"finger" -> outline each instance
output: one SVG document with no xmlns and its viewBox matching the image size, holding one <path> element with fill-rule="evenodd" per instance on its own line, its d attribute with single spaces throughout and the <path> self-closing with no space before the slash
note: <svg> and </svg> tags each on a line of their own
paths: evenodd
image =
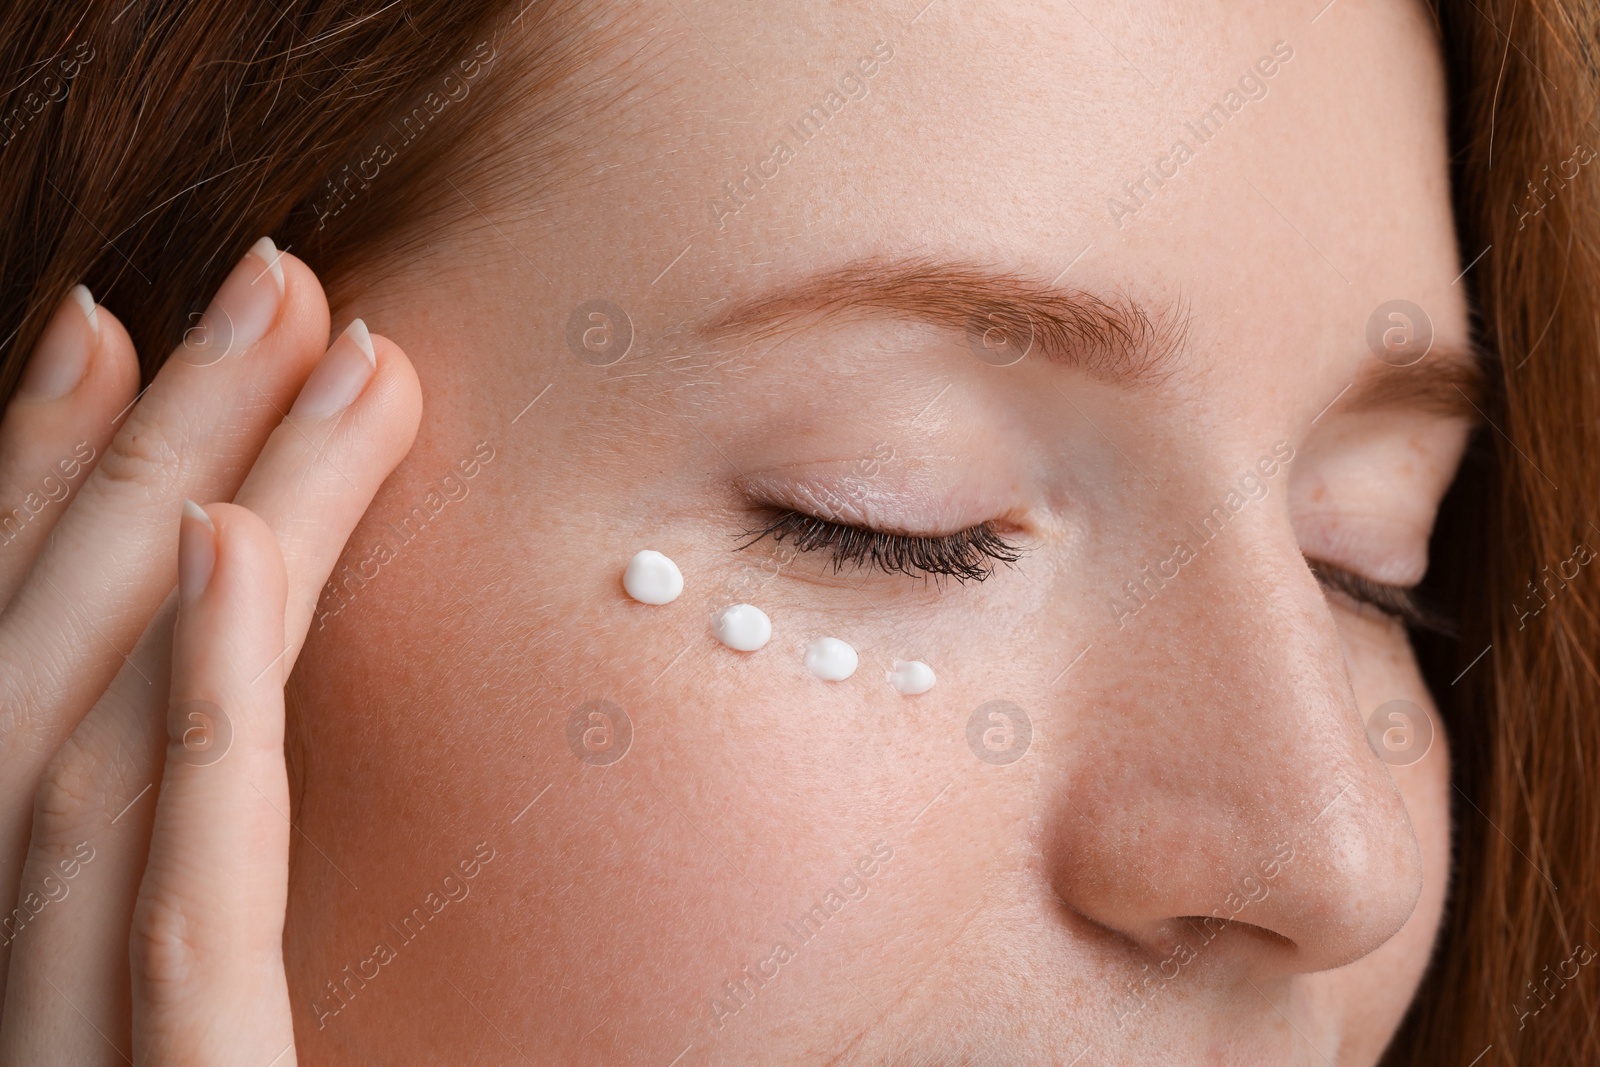
<svg viewBox="0 0 1600 1067">
<path fill-rule="evenodd" d="M 55 863 L 87 841 L 96 857 L 71 883 L 72 906 L 45 908 L 15 936 L 6 1009 L 0 1020 L 0 1063 L 34 1062 L 46 1047 L 71 1048 L 70 1062 L 90 1062 L 128 1044 L 128 1022 L 118 1006 L 128 1001 L 127 961 L 120 934 L 128 929 L 135 887 L 145 862 L 152 798 L 141 793 L 157 776 L 165 744 L 165 692 L 144 684 L 143 675 L 157 676 L 160 663 L 171 663 L 169 617 L 162 637 L 163 614 L 177 602 L 174 593 L 111 686 L 45 770 L 21 886 L 26 894 L 52 874 Z M 261 660 L 268 677 L 288 672 L 305 636 L 314 597 L 377 488 L 403 456 L 415 435 L 421 402 L 415 374 L 403 353 L 383 337 L 372 338 L 372 360 L 353 329 L 334 344 L 301 393 L 306 400 L 271 437 L 237 498 L 267 519 L 295 551 L 289 585 L 306 591 L 305 604 L 290 608 L 284 635 L 291 646 Z M 43 1044 L 26 1045 L 11 1021 L 26 1018 L 28 1034 Z M 343 411 L 328 411 L 327 402 L 358 393 Z M 0 932 L 0 959 L 7 939 Z"/>
<path fill-rule="evenodd" d="M 132 1053 L 127 937 L 138 884 L 148 851 L 159 775 L 165 757 L 168 687 L 177 596 L 175 592 L 159 611 L 112 686 L 50 760 L 34 802 L 31 836 L 14 908 L 0 918 L 0 972 L 6 975 L 0 1021 L 0 1065 L 50 1063 L 115 1067 Z"/>
<path fill-rule="evenodd" d="M 0 618 L 0 834 L 0 899 L 13 888 L 26 843 L 27 805 L 44 763 L 106 688 L 176 578 L 169 547 L 179 500 L 188 497 L 231 499 L 259 451 L 326 344 L 327 310 L 322 289 L 308 267 L 264 243 L 245 256 L 221 288 L 188 342 L 176 350 L 124 421 Z"/>
<path fill-rule="evenodd" d="M 282 641 L 286 582 L 283 562 L 270 528 L 244 508 L 218 503 L 207 510 L 187 505 L 179 544 L 180 608 L 175 631 L 167 760 L 161 782 L 149 855 L 135 908 L 130 937 L 134 1062 L 227 1065 L 294 1064 L 293 1033 L 281 948 L 288 879 L 289 797 L 283 750 L 283 673 L 259 675 L 257 666 Z"/>
<path fill-rule="evenodd" d="M 287 420 L 276 430 L 235 500 L 263 518 L 274 531 L 285 556 L 289 586 L 283 665 L 291 671 L 311 624 L 318 599 L 347 542 L 383 482 L 411 448 L 419 424 L 422 400 L 414 369 L 402 351 L 384 337 L 369 334 L 358 318 L 333 346 L 305 386 Z"/>
<path fill-rule="evenodd" d="M 0 606 L 10 600 L 42 544 L 113 435 L 113 420 L 138 393 L 139 370 L 131 339 L 110 312 L 96 306 L 88 289 L 78 284 L 61 303 L 36 346 L 16 392 L 0 422 Z"/>
</svg>

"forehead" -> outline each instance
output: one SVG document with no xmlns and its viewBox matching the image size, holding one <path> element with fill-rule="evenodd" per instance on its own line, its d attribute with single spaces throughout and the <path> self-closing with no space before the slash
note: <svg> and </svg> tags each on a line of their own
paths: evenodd
<svg viewBox="0 0 1600 1067">
<path fill-rule="evenodd" d="M 1368 352 L 1369 319 L 1396 299 L 1421 307 L 1445 347 L 1465 347 L 1466 315 L 1450 212 L 1442 77 L 1426 12 L 1407 0 L 1306 5 L 1062 0 L 972 6 L 949 1 L 818 5 L 797 0 L 650 0 L 630 10 L 613 55 L 624 97 L 575 142 L 582 180 L 565 184 L 560 204 L 582 218 L 585 240 L 551 250 L 569 285 L 619 293 L 637 314 L 696 315 L 796 276 L 875 256 L 935 255 L 994 265 L 1039 281 L 1186 307 L 1196 354 L 1234 371 L 1254 365 L 1277 373 L 1292 360 L 1295 388 L 1337 391 Z"/>
</svg>

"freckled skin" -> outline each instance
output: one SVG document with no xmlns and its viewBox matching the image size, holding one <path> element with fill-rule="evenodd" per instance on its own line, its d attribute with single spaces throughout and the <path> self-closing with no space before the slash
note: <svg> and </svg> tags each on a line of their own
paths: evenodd
<svg viewBox="0 0 1600 1067">
<path fill-rule="evenodd" d="M 1342 3 L 1317 20 L 1289 7 L 1103 2 L 913 6 L 646 2 L 622 53 L 644 49 L 627 100 L 587 129 L 588 174 L 533 211 L 531 191 L 367 280 L 343 308 L 407 347 L 427 397 L 419 442 L 350 543 L 358 560 L 480 441 L 495 451 L 452 504 L 314 631 L 293 683 L 303 775 L 286 942 L 302 1062 L 647 1064 L 1069 1062 L 1353 1065 L 1375 1063 L 1419 982 L 1439 922 L 1448 867 L 1448 743 L 1408 767 L 1384 762 L 1367 738 L 1366 717 L 1390 699 L 1434 709 L 1400 627 L 1321 593 L 1303 554 L 1385 581 L 1420 564 L 1433 514 L 1458 462 L 1467 427 L 1423 412 L 1323 410 L 1374 361 L 1364 339 L 1371 310 L 1400 295 L 1427 308 L 1442 342 L 1466 337 L 1447 182 L 1442 77 L 1420 5 Z M 1117 386 L 1033 356 L 1002 368 L 977 359 L 959 332 L 878 314 L 820 319 L 777 340 L 703 343 L 682 327 L 726 301 L 856 257 L 936 252 L 1097 294 L 1188 307 L 1187 349 L 1159 385 Z M 851 496 L 879 523 L 938 534 L 993 519 L 1027 552 L 980 584 L 846 570 L 739 535 L 763 522 L 740 479 Z M 891 54 L 733 215 L 709 206 L 881 42 Z M 565 338 L 571 309 L 600 296 L 628 310 L 634 348 L 609 368 L 576 359 Z M 663 607 L 630 601 L 620 571 L 645 546 L 678 563 L 685 592 Z M 772 642 L 746 655 L 715 642 L 711 613 L 741 601 L 769 613 Z M 809 676 L 803 650 L 819 635 L 849 641 L 862 667 L 840 684 Z M 495 850 L 460 900 L 433 914 L 424 899 L 482 841 Z M 940 679 L 927 695 L 903 697 L 883 679 L 894 659 L 924 659 Z M 1124 190 L 1182 140 L 1192 152 L 1136 202 Z M 1229 117 L 1204 142 L 1186 128 L 1219 101 Z M 1204 541 L 1194 531 L 1220 506 L 1225 529 Z M 1281 444 L 1273 475 L 1241 481 Z M 423 931 L 408 940 L 396 929 L 421 906 Z"/>
</svg>

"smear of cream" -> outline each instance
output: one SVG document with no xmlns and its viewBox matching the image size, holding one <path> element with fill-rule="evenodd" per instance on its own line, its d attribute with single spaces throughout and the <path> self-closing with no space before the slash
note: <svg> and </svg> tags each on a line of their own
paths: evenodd
<svg viewBox="0 0 1600 1067">
<path fill-rule="evenodd" d="M 660 552 L 649 550 L 641 550 L 631 559 L 626 568 L 623 578 L 623 586 L 628 595 L 639 602 L 652 605 L 662 605 L 672 602 L 681 594 L 684 586 L 682 574 L 674 562 Z"/>
<path fill-rule="evenodd" d="M 754 651 L 760 649 L 770 640 L 772 628 L 769 617 L 758 608 L 747 604 L 737 604 L 722 609 L 713 619 L 713 629 L 718 640 L 728 647 L 740 651 Z"/>
<path fill-rule="evenodd" d="M 822 637 L 809 643 L 805 656 L 805 665 L 815 676 L 827 681 L 843 681 L 852 675 L 858 666 L 858 654 L 848 643 L 834 637 Z"/>
<path fill-rule="evenodd" d="M 933 669 L 926 663 L 919 661 L 904 661 L 896 660 L 891 670 L 886 673 L 887 680 L 901 693 L 907 695 L 919 695 L 925 693 L 935 686 L 936 678 Z"/>
</svg>

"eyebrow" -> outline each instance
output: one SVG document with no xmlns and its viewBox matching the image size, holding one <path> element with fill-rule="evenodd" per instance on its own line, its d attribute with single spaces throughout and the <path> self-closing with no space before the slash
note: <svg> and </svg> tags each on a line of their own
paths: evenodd
<svg viewBox="0 0 1600 1067">
<path fill-rule="evenodd" d="M 1486 419 L 1481 407 L 1487 397 L 1489 381 L 1485 357 L 1476 347 L 1436 346 L 1418 363 L 1401 367 L 1378 362 L 1354 381 L 1340 405 L 1347 411 L 1417 410 L 1447 418 L 1461 418 L 1480 423 Z"/>
<path fill-rule="evenodd" d="M 967 333 L 969 341 L 990 328 L 1027 342 L 1027 351 L 1117 384 L 1143 384 L 1164 378 L 1174 356 L 1184 348 L 1188 318 L 1178 306 L 1153 307 L 1125 298 L 1108 300 L 1083 292 L 1059 288 L 1026 276 L 973 263 L 949 262 L 928 257 L 891 258 L 869 257 L 811 275 L 796 283 L 744 300 L 699 327 L 699 333 L 713 340 L 737 334 L 757 340 L 775 337 L 818 316 L 838 316 L 853 313 L 885 313 L 925 321 Z"/>
<path fill-rule="evenodd" d="M 710 340 L 739 335 L 753 341 L 770 339 L 822 317 L 883 313 L 929 322 L 973 335 L 991 327 L 1031 342 L 1027 351 L 1117 385 L 1160 384 L 1187 346 L 1189 316 L 1181 304 L 1147 305 L 1123 296 L 1110 300 L 1082 291 L 1059 288 L 1027 276 L 974 263 L 916 256 L 862 258 L 740 301 L 695 329 Z M 1412 366 L 1396 367 L 1375 360 L 1334 403 L 1346 411 L 1409 409 L 1480 422 L 1488 383 L 1482 355 L 1471 347 L 1439 346 Z"/>
</svg>

